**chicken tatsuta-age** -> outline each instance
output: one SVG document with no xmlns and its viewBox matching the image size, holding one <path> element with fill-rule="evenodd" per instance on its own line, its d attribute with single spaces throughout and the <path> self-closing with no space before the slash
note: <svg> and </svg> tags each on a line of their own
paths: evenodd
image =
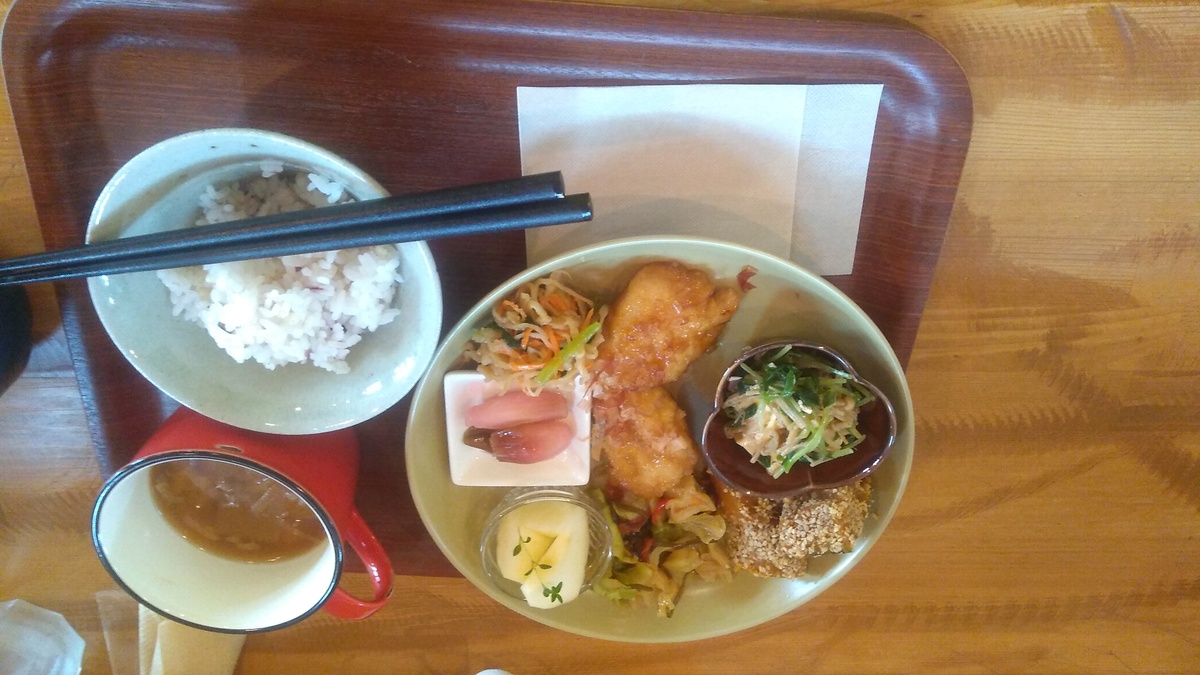
<svg viewBox="0 0 1200 675">
<path fill-rule="evenodd" d="M 691 363 L 713 345 L 739 305 L 740 296 L 734 289 L 717 286 L 709 273 L 674 261 L 650 262 L 638 270 L 613 305 L 604 327 L 605 341 L 600 345 L 598 356 L 600 395 L 607 396 L 616 390 L 649 388 L 668 383 L 678 379 Z"/>
<path fill-rule="evenodd" d="M 696 470 L 701 460 L 699 453 L 689 433 L 683 411 L 667 391 L 659 387 L 622 392 L 616 405 L 598 404 L 593 410 L 594 417 L 603 424 L 601 450 L 609 466 L 609 483 L 647 500 L 655 500 Z"/>
</svg>

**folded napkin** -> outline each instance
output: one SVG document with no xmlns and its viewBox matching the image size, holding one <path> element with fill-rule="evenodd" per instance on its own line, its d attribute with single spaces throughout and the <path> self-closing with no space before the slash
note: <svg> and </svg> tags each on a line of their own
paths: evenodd
<svg viewBox="0 0 1200 675">
<path fill-rule="evenodd" d="M 703 236 L 742 244 L 800 263 L 821 274 L 851 273 L 864 191 L 882 85 L 691 84 L 599 87 L 518 87 L 517 96 L 522 169 L 525 174 L 561 169 L 571 192 L 590 192 L 596 215 L 591 223 L 531 229 L 527 234 L 527 258 L 531 265 L 573 248 L 621 237 L 651 234 Z"/>
<path fill-rule="evenodd" d="M 113 675 L 228 675 L 234 672 L 246 636 L 218 633 L 192 628 L 165 618 L 141 605 L 128 594 L 120 590 L 105 590 L 97 593 L 96 597 Z"/>
<path fill-rule="evenodd" d="M 245 639 L 245 634 L 224 634 L 193 628 L 162 617 L 139 605 L 139 671 L 141 675 L 231 675 L 236 667 Z"/>
</svg>

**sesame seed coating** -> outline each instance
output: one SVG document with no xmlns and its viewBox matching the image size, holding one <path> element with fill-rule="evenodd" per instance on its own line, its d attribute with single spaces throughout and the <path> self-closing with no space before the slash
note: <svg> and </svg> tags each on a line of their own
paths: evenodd
<svg viewBox="0 0 1200 675">
<path fill-rule="evenodd" d="M 713 481 L 717 488 L 720 514 L 725 518 L 727 528 L 725 542 L 735 566 L 757 576 L 797 578 L 805 573 L 810 557 L 825 554 L 850 552 L 860 534 L 869 509 L 871 490 L 868 478 L 851 485 L 814 492 L 800 497 L 770 500 L 737 494 L 718 480 Z"/>
</svg>

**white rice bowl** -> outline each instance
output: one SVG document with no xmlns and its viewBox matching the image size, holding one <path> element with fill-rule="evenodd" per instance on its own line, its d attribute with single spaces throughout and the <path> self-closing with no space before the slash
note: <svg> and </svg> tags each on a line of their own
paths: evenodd
<svg viewBox="0 0 1200 675">
<path fill-rule="evenodd" d="M 412 389 L 427 367 L 441 331 L 442 309 L 441 286 L 432 256 L 425 242 L 408 242 L 386 247 L 394 252 L 366 251 L 367 255 L 317 254 L 275 261 L 279 268 L 264 266 L 270 261 L 224 264 L 219 271 L 167 273 L 171 288 L 153 271 L 90 278 L 88 284 L 95 310 L 114 344 L 139 373 L 170 397 L 204 415 L 241 428 L 277 434 L 310 434 L 352 426 L 391 408 Z M 386 190 L 358 168 L 315 146 L 280 134 L 246 129 L 213 129 L 170 138 L 137 155 L 116 173 L 98 197 L 88 225 L 87 242 L 192 226 L 197 219 L 199 195 L 260 171 L 264 159 L 325 178 L 311 198 L 328 203 L 328 197 L 369 199 L 387 196 Z M 219 345 L 205 325 L 184 318 L 201 316 L 207 306 L 221 332 L 238 335 Z M 321 280 L 339 264 L 345 282 L 320 283 L 315 294 L 308 280 Z M 382 287 L 392 286 L 391 298 Z"/>
<path fill-rule="evenodd" d="M 203 326 L 214 341 L 238 363 L 254 361 L 269 369 L 288 364 L 308 364 L 339 374 L 351 372 L 347 360 L 351 348 L 366 334 L 396 319 L 400 311 L 392 306 L 398 284 L 403 282 L 397 248 L 391 244 L 370 247 L 162 270 L 156 273 L 169 290 L 174 315 Z M 281 161 L 262 162 L 262 175 L 205 187 L 197 199 L 201 215 L 196 225 L 214 224 L 352 201 L 342 185 L 317 173 L 286 171 Z"/>
</svg>

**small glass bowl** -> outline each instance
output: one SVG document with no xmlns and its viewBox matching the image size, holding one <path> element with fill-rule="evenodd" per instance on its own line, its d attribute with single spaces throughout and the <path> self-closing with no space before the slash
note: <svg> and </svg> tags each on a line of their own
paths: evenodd
<svg viewBox="0 0 1200 675">
<path fill-rule="evenodd" d="M 579 506 L 586 513 L 589 526 L 589 551 L 581 593 L 587 590 L 602 579 L 608 570 L 611 554 L 611 533 L 605 516 L 590 497 L 577 487 L 524 487 L 511 490 L 493 509 L 486 520 L 480 543 L 480 551 L 483 569 L 495 586 L 511 597 L 524 600 L 520 584 L 504 577 L 499 568 L 496 557 L 496 540 L 501 520 L 517 509 L 530 504 L 551 501 L 570 503 Z"/>
</svg>

